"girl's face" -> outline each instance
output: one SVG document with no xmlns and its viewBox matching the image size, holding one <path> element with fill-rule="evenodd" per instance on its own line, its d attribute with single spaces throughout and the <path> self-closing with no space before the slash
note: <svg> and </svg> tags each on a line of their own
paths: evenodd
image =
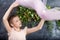
<svg viewBox="0 0 60 40">
<path fill-rule="evenodd" d="M 12 21 L 13 27 L 17 27 L 18 28 L 22 26 L 22 24 L 18 16 L 17 16 L 13 18 Z"/>
</svg>

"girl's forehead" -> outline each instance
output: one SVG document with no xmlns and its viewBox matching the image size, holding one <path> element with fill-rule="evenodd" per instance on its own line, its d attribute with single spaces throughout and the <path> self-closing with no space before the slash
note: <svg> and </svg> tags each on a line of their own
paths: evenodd
<svg viewBox="0 0 60 40">
<path fill-rule="evenodd" d="M 17 16 L 12 19 L 13 20 L 17 20 L 21 19 Z"/>
<path fill-rule="evenodd" d="M 15 19 L 19 19 L 19 17 L 17 16 L 15 17 L 13 18 Z"/>
</svg>

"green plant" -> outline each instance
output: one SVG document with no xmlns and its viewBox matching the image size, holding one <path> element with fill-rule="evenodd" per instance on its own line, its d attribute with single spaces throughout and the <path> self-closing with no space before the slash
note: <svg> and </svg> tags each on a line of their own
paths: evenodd
<svg viewBox="0 0 60 40">
<path fill-rule="evenodd" d="M 47 5 L 46 4 L 47 9 L 51 9 L 51 6 Z"/>
<path fill-rule="evenodd" d="M 60 20 L 58 21 L 56 21 L 57 27 L 60 31 Z"/>
<path fill-rule="evenodd" d="M 18 15 L 24 24 L 25 25 L 27 25 L 29 21 L 31 23 L 32 21 L 34 22 L 30 25 L 34 26 L 32 25 L 35 25 L 35 22 L 37 22 L 41 19 L 40 18 L 36 13 L 35 10 L 28 8 L 20 6 L 19 5 L 17 12 Z"/>
<path fill-rule="evenodd" d="M 47 29 L 50 33 L 51 32 L 53 28 L 53 22 L 51 21 L 46 21 Z"/>
</svg>

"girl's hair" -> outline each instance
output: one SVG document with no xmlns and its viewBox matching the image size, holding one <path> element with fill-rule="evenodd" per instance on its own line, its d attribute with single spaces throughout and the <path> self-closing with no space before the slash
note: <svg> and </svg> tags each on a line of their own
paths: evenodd
<svg viewBox="0 0 60 40">
<path fill-rule="evenodd" d="M 12 21 L 13 18 L 19 15 L 15 14 L 14 15 L 10 15 L 8 18 L 9 25 L 12 27 L 11 25 Z"/>
</svg>

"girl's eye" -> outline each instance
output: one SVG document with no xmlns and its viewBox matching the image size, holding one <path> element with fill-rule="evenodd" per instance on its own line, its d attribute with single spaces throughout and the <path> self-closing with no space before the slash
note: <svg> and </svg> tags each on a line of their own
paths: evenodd
<svg viewBox="0 0 60 40">
<path fill-rule="evenodd" d="M 16 22 L 20 21 L 21 20 L 17 20 Z"/>
<path fill-rule="evenodd" d="M 15 21 L 18 22 L 18 20 Z"/>
</svg>

